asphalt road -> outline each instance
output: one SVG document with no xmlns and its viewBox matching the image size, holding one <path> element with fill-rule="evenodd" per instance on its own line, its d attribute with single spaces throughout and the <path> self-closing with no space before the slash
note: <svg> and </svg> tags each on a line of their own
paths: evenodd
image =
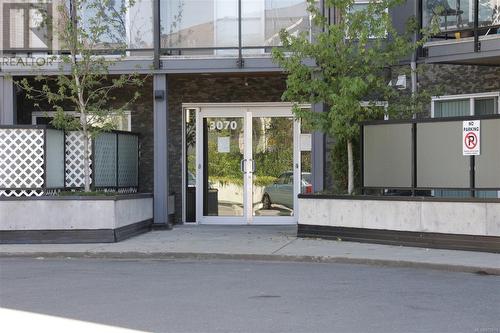
<svg viewBox="0 0 500 333">
<path fill-rule="evenodd" d="M 500 333 L 500 277 L 419 269 L 339 264 L 254 262 L 246 261 L 166 261 L 145 260 L 135 261 L 67 259 L 0 259 L 0 307 L 26 311 L 139 330 L 159 332 L 400 332 L 467 332 Z"/>
</svg>

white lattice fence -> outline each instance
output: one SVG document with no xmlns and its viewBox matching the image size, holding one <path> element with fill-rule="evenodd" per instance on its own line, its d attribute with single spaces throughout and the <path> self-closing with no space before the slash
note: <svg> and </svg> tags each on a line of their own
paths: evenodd
<svg viewBox="0 0 500 333">
<path fill-rule="evenodd" d="M 43 195 L 44 175 L 44 129 L 27 129 L 13 128 L 11 129 L 0 129 L 0 195 L 5 196 L 39 196 Z"/>
<path fill-rule="evenodd" d="M 66 187 L 77 188 L 84 186 L 84 150 L 83 133 L 74 131 L 72 132 L 67 132 L 65 141 L 66 147 L 65 161 L 66 167 L 65 183 Z M 91 140 L 89 140 L 89 152 L 91 157 L 92 151 L 91 144 Z M 91 177 L 90 181 L 92 182 L 92 176 Z M 92 168 L 90 171 L 92 174 Z"/>
<path fill-rule="evenodd" d="M 62 132 L 52 129 L 7 127 L 9 128 L 0 128 L 0 196 L 32 196 L 55 195 L 64 188 L 82 188 L 84 184 L 84 151 L 83 134 L 79 132 L 67 132 L 64 139 Z M 93 151 L 92 140 L 89 139 L 91 183 L 98 180 L 94 179 L 96 175 L 112 175 L 112 186 L 105 183 L 98 187 L 102 190 L 113 191 L 120 193 L 133 193 L 137 191 L 137 179 L 138 137 L 131 135 L 127 135 L 118 148 L 116 144 L 112 147 L 102 146 L 101 140 L 97 140 L 101 145 Z M 100 152 L 105 158 L 98 161 L 92 166 L 92 154 Z M 111 150 L 114 154 L 111 159 L 105 153 Z M 107 135 L 115 138 L 115 134 L 105 133 Z M 121 155 L 121 161 L 117 156 Z"/>
</svg>

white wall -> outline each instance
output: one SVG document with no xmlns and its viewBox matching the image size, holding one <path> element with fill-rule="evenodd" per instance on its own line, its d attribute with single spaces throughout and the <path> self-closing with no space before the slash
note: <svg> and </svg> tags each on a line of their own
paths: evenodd
<svg viewBox="0 0 500 333">
<path fill-rule="evenodd" d="M 383 200 L 322 199 L 321 199 L 299 199 L 299 224 L 388 230 L 443 233 L 493 236 L 500 236 L 500 203 L 472 202 L 407 201 Z"/>
<path fill-rule="evenodd" d="M 115 200 L 59 200 L 55 199 L 43 200 L 0 200 L 0 230 L 46 230 L 99 229 L 115 229 L 127 225 L 147 220 L 153 218 L 153 198 L 139 198 L 137 199 Z"/>
</svg>

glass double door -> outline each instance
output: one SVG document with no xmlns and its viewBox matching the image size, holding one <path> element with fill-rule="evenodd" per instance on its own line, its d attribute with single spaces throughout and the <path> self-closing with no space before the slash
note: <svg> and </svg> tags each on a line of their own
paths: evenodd
<svg viewBox="0 0 500 333">
<path fill-rule="evenodd" d="M 298 124 L 293 118 L 290 107 L 230 107 L 220 107 L 200 108 L 197 120 L 197 189 L 197 214 L 199 223 L 214 224 L 296 224 L 297 195 L 300 191 L 299 177 L 300 171 L 297 146 Z"/>
</svg>

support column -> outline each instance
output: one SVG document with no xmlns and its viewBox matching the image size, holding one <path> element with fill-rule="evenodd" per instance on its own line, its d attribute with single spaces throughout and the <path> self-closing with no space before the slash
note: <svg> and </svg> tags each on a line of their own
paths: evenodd
<svg viewBox="0 0 500 333">
<path fill-rule="evenodd" d="M 152 227 L 169 229 L 171 226 L 168 220 L 168 215 L 169 209 L 168 205 L 169 185 L 168 160 L 168 121 L 169 117 L 167 79 L 166 74 L 155 74 L 153 79 L 154 117 L 154 223 Z"/>
<path fill-rule="evenodd" d="M 7 79 L 3 77 L 0 77 L 0 125 L 12 125 L 15 123 L 14 96 L 14 88 L 13 83 L 11 79 Z"/>
<path fill-rule="evenodd" d="M 313 190 L 316 192 L 324 190 L 324 181 L 325 159 L 325 134 L 318 131 L 312 133 L 312 173 L 312 180 Z M 322 103 L 312 105 L 312 107 L 314 112 L 323 112 L 324 104 Z"/>
</svg>

